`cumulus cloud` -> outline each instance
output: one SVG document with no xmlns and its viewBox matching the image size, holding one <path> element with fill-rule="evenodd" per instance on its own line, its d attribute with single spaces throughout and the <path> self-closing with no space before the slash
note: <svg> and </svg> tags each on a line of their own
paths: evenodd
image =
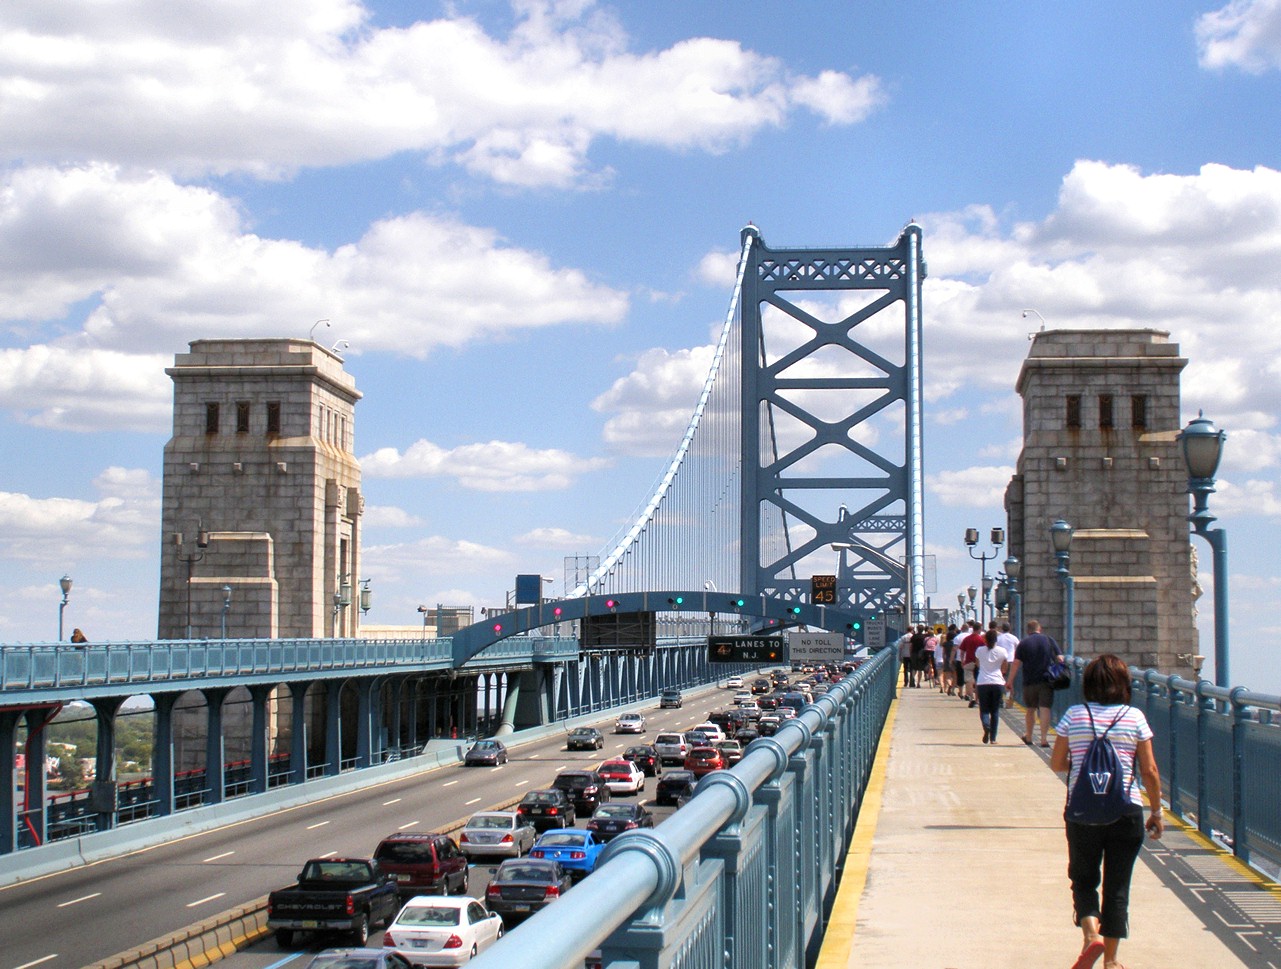
<svg viewBox="0 0 1281 969">
<path fill-rule="evenodd" d="M 372 478 L 417 478 L 444 477 L 453 479 L 463 488 L 486 492 L 544 491 L 568 488 L 578 476 L 607 467 L 608 462 L 601 458 L 585 458 L 557 449 L 534 449 L 520 443 L 492 441 L 446 449 L 426 440 L 419 440 L 402 452 L 394 448 L 383 448 L 361 459 L 363 473 Z"/>
<path fill-rule="evenodd" d="M 526 547 L 542 548 L 570 552 L 586 548 L 593 549 L 598 548 L 602 543 L 602 539 L 592 536 L 573 533 L 561 527 L 540 527 L 517 536 L 513 540 L 514 544 Z"/>
<path fill-rule="evenodd" d="M 163 371 L 173 357 L 96 349 L 38 345 L 30 347 L 0 350 L 0 406 L 22 422 L 43 428 L 79 431 L 162 431 L 172 420 L 172 386 Z"/>
<path fill-rule="evenodd" d="M 656 347 L 642 354 L 632 372 L 619 380 L 591 403 L 598 412 L 615 414 L 605 422 L 604 435 L 606 445 L 620 452 L 649 457 L 662 457 L 670 454 L 686 429 L 711 365 L 715 347 L 710 345 L 672 351 Z"/>
<path fill-rule="evenodd" d="M 393 506 L 366 505 L 362 515 L 362 523 L 367 528 L 404 528 L 418 526 L 424 524 L 424 520 L 417 516 L 403 509 Z"/>
<path fill-rule="evenodd" d="M 432 536 L 414 542 L 379 545 L 367 545 L 362 548 L 362 567 L 372 576 L 377 578 L 419 574 L 455 575 L 487 575 L 496 570 L 511 568 L 514 558 L 508 551 L 468 541 Z"/>
<path fill-rule="evenodd" d="M 1203 67 L 1217 69 L 1236 67 L 1254 74 L 1281 67 L 1281 0 L 1235 0 L 1223 7 L 1200 16 L 1196 25 L 1199 60 Z"/>
<path fill-rule="evenodd" d="M 138 559 L 153 551 L 159 536 L 155 526 L 160 516 L 159 483 L 147 471 L 110 466 L 92 482 L 101 495 L 97 501 L 58 497 L 38 497 L 20 493 L 0 492 L 0 553 L 4 557 L 54 569 L 85 558 Z"/>
<path fill-rule="evenodd" d="M 927 474 L 925 478 L 926 487 L 944 506 L 982 508 L 1002 506 L 1006 487 L 1015 470 L 1013 466 L 980 466 L 955 470 L 940 474 Z"/>
<path fill-rule="evenodd" d="M 877 78 L 825 71 L 815 77 L 791 75 L 780 61 L 725 40 L 692 37 L 663 50 L 633 51 L 617 22 L 590 3 L 518 3 L 514 24 L 506 36 L 493 36 L 476 20 L 455 13 L 403 27 L 375 27 L 363 5 L 351 0 L 274 0 L 270 5 L 232 0 L 177 13 L 167 0 L 123 0 L 105 7 L 93 0 L 65 0 L 53 15 L 46 3 L 18 0 L 0 8 L 0 149 L 10 160 L 89 159 L 162 167 L 191 174 L 243 171 L 269 177 L 305 166 L 337 166 L 412 151 L 435 163 L 453 162 L 504 184 L 566 187 L 599 178 L 587 159 L 592 145 L 604 138 L 668 148 L 719 151 L 741 143 L 763 128 L 782 126 L 796 108 L 808 109 L 829 124 L 856 124 L 884 101 Z"/>
</svg>

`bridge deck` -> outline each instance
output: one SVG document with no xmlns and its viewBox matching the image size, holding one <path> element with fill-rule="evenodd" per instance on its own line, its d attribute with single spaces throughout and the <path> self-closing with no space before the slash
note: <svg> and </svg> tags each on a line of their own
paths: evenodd
<svg viewBox="0 0 1281 969">
<path fill-rule="evenodd" d="M 978 713 L 964 702 L 924 687 L 900 690 L 884 735 L 872 783 L 851 849 L 818 964 L 819 969 L 914 967 L 921 969 L 990 969 L 1071 966 L 1080 948 L 1080 934 L 1073 924 L 1061 811 L 1065 793 L 1063 780 L 1049 769 L 1047 752 L 1021 743 L 1023 709 L 1004 711 L 997 746 L 983 746 Z M 1176 823 L 1169 823 L 1161 842 L 1148 841 L 1135 868 L 1131 892 L 1130 937 L 1121 946 L 1120 959 L 1128 969 L 1171 967 L 1281 967 L 1281 892 Z"/>
</svg>

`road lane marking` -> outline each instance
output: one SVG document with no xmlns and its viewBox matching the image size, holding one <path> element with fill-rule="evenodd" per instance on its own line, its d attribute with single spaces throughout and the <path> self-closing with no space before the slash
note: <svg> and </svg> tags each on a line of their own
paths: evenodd
<svg viewBox="0 0 1281 969">
<path fill-rule="evenodd" d="M 443 787 L 447 787 L 452 786 L 458 783 L 457 779 L 452 781 L 448 781 L 441 785 Z"/>
<path fill-rule="evenodd" d="M 530 754 L 528 759 L 537 759 L 542 755 L 535 753 L 534 754 Z"/>
<path fill-rule="evenodd" d="M 57 905 L 58 908 L 64 908 L 85 901 L 100 897 L 101 893 L 93 893 L 88 895 L 87 895 L 64 902 Z"/>
<path fill-rule="evenodd" d="M 220 860 L 236 853 L 232 850 L 203 859 L 202 863 L 209 863 Z"/>
<path fill-rule="evenodd" d="M 395 798 L 384 802 L 382 806 L 390 806 L 400 802 L 403 799 L 399 798 Z"/>
<path fill-rule="evenodd" d="M 399 826 L 398 830 L 404 830 L 415 826 L 419 824 L 419 820 L 415 820 L 406 823 Z"/>
<path fill-rule="evenodd" d="M 220 892 L 187 904 L 186 907 L 191 908 L 216 900 L 225 896 L 226 892 Z"/>
<path fill-rule="evenodd" d="M 478 797 L 468 801 L 466 801 L 464 806 L 470 806 L 479 802 L 482 799 Z"/>
<path fill-rule="evenodd" d="M 14 968 L 17 969 L 30 969 L 30 968 L 51 960 L 57 958 L 58 954 L 57 953 L 53 953 L 46 956 L 26 963 Z"/>
<path fill-rule="evenodd" d="M 526 785 L 530 783 L 530 781 L 526 779 L 527 780 L 521 780 L 516 782 L 515 786 L 519 787 Z"/>
<path fill-rule="evenodd" d="M 317 857 L 324 858 L 328 858 L 336 856 L 338 852 L 336 850 L 332 850 Z"/>
<path fill-rule="evenodd" d="M 330 822 L 326 820 L 307 826 L 307 830 L 312 830 L 328 825 Z"/>
</svg>

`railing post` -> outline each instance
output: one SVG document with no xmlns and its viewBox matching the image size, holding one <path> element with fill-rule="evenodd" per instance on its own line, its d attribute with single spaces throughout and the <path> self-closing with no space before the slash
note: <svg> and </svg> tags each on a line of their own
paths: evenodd
<svg viewBox="0 0 1281 969">
<path fill-rule="evenodd" d="M 1169 810 L 1177 816 L 1182 816 L 1182 809 L 1179 784 L 1179 756 L 1177 720 L 1180 692 L 1175 685 L 1175 677 L 1167 676 L 1164 681 L 1167 700 L 1167 734 L 1169 738 Z"/>
<path fill-rule="evenodd" d="M 1248 719 L 1247 708 L 1244 702 L 1245 687 L 1239 686 L 1230 691 L 1232 765 L 1232 834 L 1234 855 L 1247 864 L 1249 860 L 1248 828 L 1245 819 L 1245 776 L 1244 749 Z"/>
<path fill-rule="evenodd" d="M 1208 681 L 1202 680 L 1196 684 L 1194 693 L 1197 707 L 1196 729 L 1197 735 L 1197 823 L 1199 831 L 1207 837 L 1211 837 L 1212 829 L 1209 819 L 1208 766 L 1207 757 L 1207 739 L 1209 730 L 1208 721 L 1212 700 L 1205 696 L 1204 689 L 1209 686 Z"/>
</svg>

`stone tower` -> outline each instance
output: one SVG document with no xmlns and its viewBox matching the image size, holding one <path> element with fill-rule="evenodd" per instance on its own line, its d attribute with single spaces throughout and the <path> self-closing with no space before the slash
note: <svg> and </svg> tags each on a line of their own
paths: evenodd
<svg viewBox="0 0 1281 969">
<path fill-rule="evenodd" d="M 163 639 L 220 637 L 224 621 L 228 638 L 354 637 L 358 621 L 360 524 L 363 505 L 359 466 L 353 454 L 355 402 L 361 397 L 340 358 L 312 341 L 300 339 L 221 339 L 194 341 L 166 372 L 174 382 L 173 436 L 164 449 L 161 567 L 158 636 Z"/>
<path fill-rule="evenodd" d="M 1024 562 L 1020 584 L 1023 619 L 1040 619 L 1048 632 L 1062 641 L 1064 626 L 1064 595 L 1048 531 L 1060 517 L 1074 527 L 1069 568 L 1075 581 L 1074 637 L 1077 656 L 1114 652 L 1133 665 L 1190 675 L 1188 656 L 1197 652 L 1186 471 L 1175 440 L 1180 428 L 1180 374 L 1187 362 L 1166 332 L 1151 330 L 1052 330 L 1035 333 L 1015 388 L 1023 399 L 1023 445 L 1016 472 L 1006 491 L 1010 551 Z"/>
</svg>

